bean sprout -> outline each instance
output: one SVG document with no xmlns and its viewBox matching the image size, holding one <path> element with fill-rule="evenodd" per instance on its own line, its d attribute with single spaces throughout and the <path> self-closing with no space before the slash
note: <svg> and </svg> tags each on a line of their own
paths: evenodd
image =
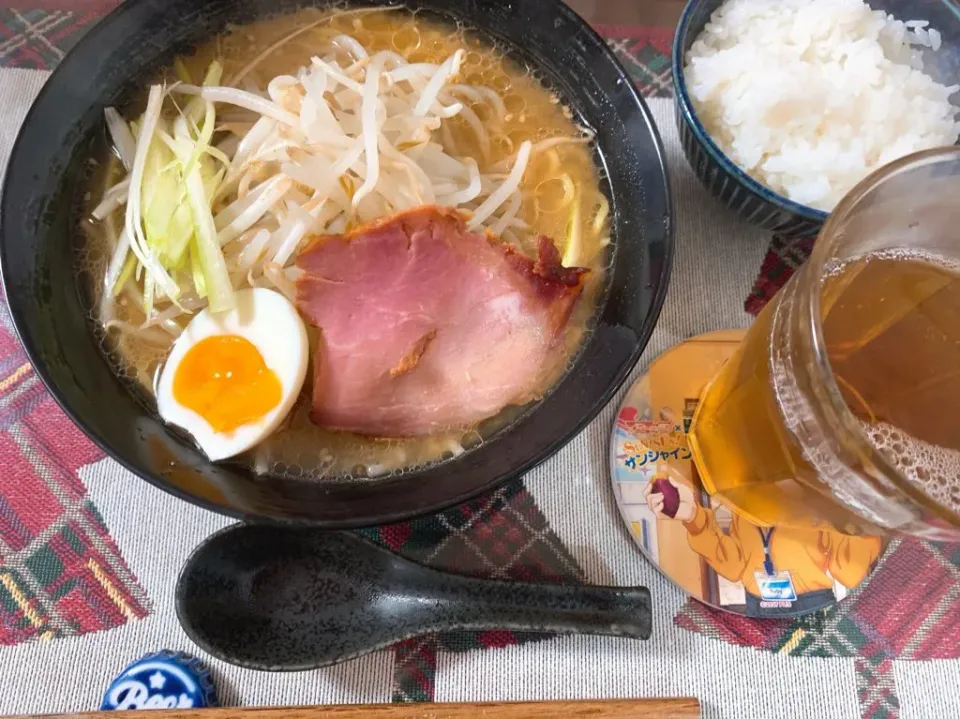
<svg viewBox="0 0 960 719">
<path fill-rule="evenodd" d="M 349 35 L 337 35 L 304 67 L 261 84 L 255 70 L 269 54 L 324 21 L 324 17 L 286 36 L 251 61 L 222 86 L 219 73 L 209 74 L 201 87 L 185 82 L 169 87 L 153 86 L 136 138 L 121 115 L 110 108 L 104 113 L 117 151 L 129 174 L 108 189 L 93 212 L 94 219 L 108 221 L 126 203 L 125 219 L 105 277 L 105 301 L 123 289 L 146 308 L 146 317 L 139 328 L 129 323 L 113 323 L 113 330 L 177 334 L 185 316 L 207 305 L 202 278 L 180 264 L 164 265 L 146 239 L 140 199 L 147 155 L 154 140 L 181 162 L 192 209 L 204 216 L 205 262 L 214 262 L 229 290 L 266 285 L 295 298 L 293 267 L 296 254 L 311 235 L 342 233 L 370 220 L 419 205 L 438 204 L 463 210 L 472 231 L 489 231 L 519 245 L 527 239 L 527 221 L 539 214 L 536 195 L 520 187 L 534 156 L 547 152 L 555 168 L 536 167 L 537 177 L 557 178 L 564 183 L 563 208 L 576 196 L 570 177 L 561 173 L 562 161 L 556 150 L 564 144 L 589 142 L 586 136 L 549 138 L 535 144 L 524 140 L 514 154 L 514 139 L 499 130 L 508 115 L 503 99 L 496 89 L 457 81 L 467 52 L 459 49 L 440 63 L 410 63 L 393 51 L 370 52 Z M 473 156 L 462 156 L 452 128 L 461 121 L 464 144 L 469 136 Z M 602 232 L 610 207 L 604 197 L 592 223 L 596 232 Z M 210 308 L 227 306 L 221 293 Z M 183 106 L 173 103 L 174 96 L 189 98 Z M 139 283 L 125 281 L 135 271 Z M 491 165 L 493 155 L 507 158 Z"/>
<path fill-rule="evenodd" d="M 484 222 L 488 218 L 518 189 L 530 157 L 532 147 L 532 143 L 528 141 L 522 144 L 517 156 L 515 164 L 508 177 L 504 182 L 474 213 L 468 225 L 472 231 L 479 229 Z"/>
</svg>

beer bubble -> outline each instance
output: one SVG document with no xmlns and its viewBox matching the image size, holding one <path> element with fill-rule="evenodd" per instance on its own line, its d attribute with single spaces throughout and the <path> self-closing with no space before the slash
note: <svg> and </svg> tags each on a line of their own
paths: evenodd
<svg viewBox="0 0 960 719">
<path fill-rule="evenodd" d="M 948 509 L 960 513 L 960 451 L 944 447 L 912 437 L 901 429 L 886 423 L 872 424 L 860 419 L 864 435 L 875 449 L 886 457 L 900 474 L 934 501 Z"/>
</svg>

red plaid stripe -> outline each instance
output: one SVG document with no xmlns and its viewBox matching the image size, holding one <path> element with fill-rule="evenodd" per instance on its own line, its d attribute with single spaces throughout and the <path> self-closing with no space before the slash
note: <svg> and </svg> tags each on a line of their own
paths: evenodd
<svg viewBox="0 0 960 719">
<path fill-rule="evenodd" d="M 891 663 L 894 659 L 955 659 L 960 657 L 960 545 L 936 545 L 910 540 L 892 546 L 874 574 L 846 600 L 820 614 L 796 620 L 773 620 L 755 621 L 709 608 L 695 601 L 689 602 L 674 620 L 680 626 L 724 641 L 775 652 L 808 657 L 846 656 L 857 658 L 858 694 L 864 718 L 875 719 L 899 716 L 899 706 Z"/>
<path fill-rule="evenodd" d="M 433 701 L 434 686 L 437 664 L 438 638 L 434 636 L 416 638 L 400 643 L 394 647 L 396 666 L 394 674 L 392 697 L 393 701 L 403 703 Z"/>
<path fill-rule="evenodd" d="M 582 581 L 582 574 L 575 561 L 549 527 L 544 516 L 518 479 L 484 497 L 436 515 L 398 524 L 364 531 L 367 536 L 414 560 L 459 573 L 493 578 L 533 581 Z M 537 639 L 538 635 L 521 635 L 510 631 L 474 632 L 449 633 L 402 643 L 395 648 L 394 699 L 398 701 L 432 701 L 437 650 L 460 651 L 499 648 Z"/>
<path fill-rule="evenodd" d="M 6 6 L 0 6 L 0 66 L 32 69 L 51 70 L 88 29 L 110 8 L 106 3 L 87 2 L 83 8 L 78 7 L 68 10 L 33 7 L 27 9 Z M 48 6 L 58 5 L 51 2 Z"/>
<path fill-rule="evenodd" d="M 791 623 L 775 620 L 761 622 L 715 609 L 699 602 L 690 601 L 674 619 L 675 624 L 685 629 L 702 633 L 728 643 L 772 651 L 779 647 L 786 630 Z"/>
<path fill-rule="evenodd" d="M 5 304 L 0 303 L 0 464 L 5 468 L 0 484 L 0 644 L 13 644 L 35 638 L 74 635 L 114 627 L 147 614 L 146 597 L 120 556 L 77 475 L 77 469 L 103 456 L 58 409 L 37 379 L 14 338 Z"/>
<path fill-rule="evenodd" d="M 776 235 L 772 240 L 763 262 L 753 290 L 745 302 L 745 310 L 751 314 L 757 315 L 775 294 L 784 286 L 794 273 L 809 257 L 815 238 L 805 238 L 789 240 Z"/>
<path fill-rule="evenodd" d="M 866 654 L 880 653 L 888 657 L 931 658 L 917 653 L 917 641 L 925 638 L 935 643 L 929 649 L 939 654 L 953 647 L 953 657 L 960 657 L 960 651 L 956 651 L 960 637 L 960 624 L 943 623 L 943 618 L 956 613 L 958 607 L 956 601 L 960 588 L 957 581 L 957 568 L 945 561 L 943 555 L 932 546 L 918 542 L 907 542 L 888 558 L 883 567 L 844 609 L 853 617 L 866 638 L 866 643 L 861 647 Z"/>
<path fill-rule="evenodd" d="M 886 659 L 875 662 L 859 656 L 856 660 L 857 693 L 863 719 L 900 719 L 900 703 L 896 693 L 895 681 L 893 671 L 892 660 Z"/>
<path fill-rule="evenodd" d="M 597 25 L 596 29 L 603 36 L 631 76 L 641 92 L 648 97 L 671 97 L 673 93 L 670 58 L 673 33 L 671 28 L 610 25 Z"/>
</svg>

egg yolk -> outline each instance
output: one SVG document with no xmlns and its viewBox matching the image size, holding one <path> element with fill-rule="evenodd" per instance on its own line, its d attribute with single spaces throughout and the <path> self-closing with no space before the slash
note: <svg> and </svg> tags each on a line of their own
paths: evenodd
<svg viewBox="0 0 960 719">
<path fill-rule="evenodd" d="M 173 394 L 176 401 L 204 418 L 216 432 L 227 432 L 260 419 L 277 406 L 282 400 L 282 385 L 275 372 L 267 367 L 261 354 L 254 344 L 240 336 L 224 335 L 208 337 L 198 342 L 185 354 L 176 371 L 173 384 Z"/>
</svg>

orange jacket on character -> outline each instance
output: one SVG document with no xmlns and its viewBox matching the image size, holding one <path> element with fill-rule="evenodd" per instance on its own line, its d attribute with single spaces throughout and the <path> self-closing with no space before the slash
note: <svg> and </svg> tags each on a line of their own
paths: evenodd
<svg viewBox="0 0 960 719">
<path fill-rule="evenodd" d="M 770 537 L 770 551 L 775 570 L 788 569 L 797 594 L 833 588 L 833 579 L 848 588 L 854 588 L 865 578 L 879 557 L 882 549 L 882 541 L 879 537 L 850 536 L 825 527 L 810 527 L 805 528 L 777 527 Z M 746 591 L 755 596 L 760 594 L 754 572 L 763 572 L 765 555 L 761 530 L 734 513 L 729 535 L 718 526 L 712 510 L 698 506 L 692 520 L 684 522 L 691 548 L 705 559 L 717 573 L 732 582 L 742 582 Z M 816 544 L 809 540 L 812 531 L 819 533 Z"/>
</svg>

